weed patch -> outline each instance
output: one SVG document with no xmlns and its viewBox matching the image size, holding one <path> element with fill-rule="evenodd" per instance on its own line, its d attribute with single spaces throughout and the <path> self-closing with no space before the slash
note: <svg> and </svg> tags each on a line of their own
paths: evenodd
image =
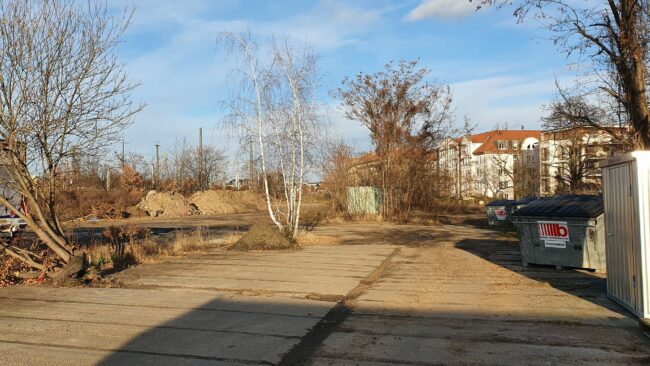
<svg viewBox="0 0 650 366">
<path fill-rule="evenodd" d="M 94 268 L 101 273 L 103 272 L 119 270 L 136 264 L 156 262 L 169 257 L 179 256 L 211 248 L 217 246 L 214 241 L 207 240 L 204 230 L 200 228 L 189 231 L 178 231 L 169 235 L 174 235 L 170 238 L 153 237 L 147 228 L 140 228 L 133 225 L 119 227 L 110 227 L 103 230 L 102 240 L 94 243 L 83 250 L 88 260 L 90 267 Z"/>
</svg>

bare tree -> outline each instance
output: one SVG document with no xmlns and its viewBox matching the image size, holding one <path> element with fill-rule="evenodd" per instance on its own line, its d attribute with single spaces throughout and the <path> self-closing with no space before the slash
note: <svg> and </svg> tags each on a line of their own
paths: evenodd
<svg viewBox="0 0 650 366">
<path fill-rule="evenodd" d="M 344 210 L 347 206 L 347 187 L 351 185 L 352 179 L 350 172 L 352 160 L 353 162 L 354 151 L 353 147 L 340 140 L 336 140 L 329 143 L 324 150 L 322 155 L 324 156 L 322 167 L 324 178 L 327 183 L 335 210 Z"/>
<path fill-rule="evenodd" d="M 516 178 L 514 162 L 511 154 L 492 154 L 487 162 L 483 177 L 483 182 L 486 189 L 491 193 L 492 197 L 497 197 L 501 196 L 510 189 L 514 189 L 514 183 Z"/>
<path fill-rule="evenodd" d="M 628 129 L 612 127 L 604 128 L 593 127 L 603 125 L 600 121 L 608 117 L 605 111 L 587 102 L 583 97 L 564 97 L 547 106 L 548 115 L 543 118 L 543 127 L 548 135 L 552 135 L 551 144 L 546 145 L 544 154 L 548 159 L 548 168 L 553 170 L 557 173 L 552 177 L 557 181 L 557 193 L 584 193 L 588 191 L 594 192 L 598 190 L 598 184 L 589 180 L 598 175 L 600 170 L 595 163 L 610 155 L 632 148 L 623 137 Z"/>
<path fill-rule="evenodd" d="M 515 4 L 514 14 L 521 22 L 530 17 L 538 18 L 555 34 L 554 41 L 569 54 L 578 53 L 589 57 L 588 76 L 596 78 L 596 83 L 586 83 L 588 90 L 583 93 L 598 93 L 611 100 L 613 105 L 621 106 L 624 113 L 624 123 L 631 125 L 631 141 L 636 149 L 650 149 L 650 107 L 648 103 L 648 72 L 647 68 L 649 32 L 650 0 L 609 0 L 600 4 L 588 1 L 580 2 L 565 0 L 476 0 L 480 5 L 496 5 L 500 7 Z M 596 121 L 590 120 L 587 116 L 572 116 L 582 119 L 596 127 L 603 127 Z M 598 85 L 595 89 L 590 85 Z"/>
<path fill-rule="evenodd" d="M 196 172 L 195 175 L 201 176 L 204 181 L 206 187 L 211 187 L 213 184 L 224 180 L 227 166 L 227 158 L 224 151 L 211 144 L 203 145 L 202 159 L 203 159 L 202 163 L 199 163 L 199 156 L 194 160 L 193 169 Z M 200 175 L 197 173 L 202 170 Z"/>
<path fill-rule="evenodd" d="M 210 184 L 224 179 L 227 165 L 227 160 L 224 151 L 211 144 L 204 144 L 200 154 L 197 146 L 189 145 L 184 139 L 176 141 L 172 149 L 168 151 L 164 151 L 161 163 L 161 173 L 162 189 L 166 190 L 179 191 L 185 194 L 190 194 L 210 186 Z M 152 165 L 148 165 L 150 171 Z"/>
<path fill-rule="evenodd" d="M 106 148 L 120 137 L 124 128 L 131 124 L 133 115 L 143 107 L 132 104 L 130 94 L 135 85 L 128 82 L 125 68 L 117 60 L 116 47 L 129 22 L 132 12 L 126 10 L 121 17 L 112 15 L 103 3 L 92 1 L 83 4 L 72 0 L 50 1 L 11 0 L 0 3 L 0 132 L 3 150 L 2 166 L 5 172 L 2 184 L 10 186 L 25 199 L 28 209 L 27 214 L 5 197 L 0 196 L 0 203 L 24 219 L 38 237 L 55 255 L 55 259 L 44 264 L 40 255 L 3 243 L 4 252 L 40 270 L 67 264 L 66 270 L 57 272 L 62 275 L 74 274 L 83 267 L 83 261 L 77 254 L 74 245 L 67 240 L 56 212 L 57 199 L 56 194 L 62 164 L 74 154 L 95 155 L 104 153 Z"/>
<path fill-rule="evenodd" d="M 396 64 L 392 62 L 385 66 L 385 70 L 372 74 L 359 73 L 355 78 L 345 78 L 342 82 L 343 86 L 335 93 L 341 101 L 347 117 L 360 122 L 369 130 L 379 162 L 380 185 L 384 196 L 383 214 L 390 219 L 410 211 L 414 174 L 422 170 L 441 139 L 449 135 L 451 126 L 451 94 L 449 86 L 424 81 L 430 70 L 418 67 L 418 61 L 402 61 Z"/>
<path fill-rule="evenodd" d="M 246 70 L 235 70 L 242 84 L 237 90 L 239 93 L 228 106 L 231 119 L 247 136 L 252 136 L 257 143 L 261 172 L 268 212 L 275 225 L 290 238 L 298 233 L 304 181 L 310 156 L 310 142 L 316 139 L 319 120 L 316 93 L 318 77 L 315 56 L 308 47 L 298 48 L 291 45 L 287 38 L 279 42 L 273 38 L 262 51 L 258 44 L 252 40 L 249 34 L 228 32 L 220 34 L 220 40 L 226 43 L 230 49 L 238 51 L 243 57 Z M 270 190 L 269 177 L 277 171 L 281 181 L 283 200 L 277 200 Z M 284 208 L 280 207 L 284 200 Z"/>
</svg>

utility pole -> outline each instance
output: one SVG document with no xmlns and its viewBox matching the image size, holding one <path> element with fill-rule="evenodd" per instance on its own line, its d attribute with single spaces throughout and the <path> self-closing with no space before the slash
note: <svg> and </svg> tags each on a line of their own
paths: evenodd
<svg viewBox="0 0 650 366">
<path fill-rule="evenodd" d="M 203 155 L 202 134 L 202 128 L 199 128 L 199 142 L 198 149 L 199 161 L 198 182 L 199 190 L 203 190 L 204 188 L 204 179 L 203 175 L 204 170 L 203 163 Z"/>
<path fill-rule="evenodd" d="M 111 186 L 110 185 L 110 179 L 111 181 L 110 172 L 110 166 L 106 165 L 106 190 L 109 191 Z"/>
<path fill-rule="evenodd" d="M 159 144 L 156 144 L 156 176 L 155 180 L 156 190 L 159 190 L 160 184 L 160 169 L 159 150 Z"/>
</svg>

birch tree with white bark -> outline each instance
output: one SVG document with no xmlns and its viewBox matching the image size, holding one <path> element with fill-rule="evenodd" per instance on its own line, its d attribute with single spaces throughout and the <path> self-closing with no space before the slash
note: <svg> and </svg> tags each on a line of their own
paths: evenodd
<svg viewBox="0 0 650 366">
<path fill-rule="evenodd" d="M 249 33 L 223 32 L 219 38 L 221 44 L 225 44 L 231 52 L 241 57 L 242 68 L 233 69 L 231 73 L 239 83 L 233 90 L 237 93 L 227 104 L 230 122 L 256 143 L 264 195 L 269 216 L 278 229 L 292 239 L 299 229 L 304 184 L 311 162 L 311 152 L 315 142 L 318 138 L 319 118 L 317 98 L 317 86 L 318 76 L 316 57 L 309 47 L 296 47 L 286 38 L 280 41 L 273 39 L 262 45 L 252 39 Z M 280 176 L 281 190 L 274 192 L 269 182 L 269 176 L 276 173 Z"/>
</svg>

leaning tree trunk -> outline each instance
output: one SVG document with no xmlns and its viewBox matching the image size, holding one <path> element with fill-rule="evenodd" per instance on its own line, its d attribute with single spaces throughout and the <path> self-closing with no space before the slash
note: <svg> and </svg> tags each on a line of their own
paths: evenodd
<svg viewBox="0 0 650 366">
<path fill-rule="evenodd" d="M 639 39 L 646 36 L 639 34 L 639 23 L 640 9 L 636 0 L 622 0 L 620 6 L 620 30 L 619 37 L 621 56 L 618 60 L 613 60 L 616 67 L 623 80 L 623 87 L 627 96 L 626 104 L 631 124 L 635 132 L 634 137 L 634 143 L 636 148 L 644 150 L 650 150 L 650 112 L 646 87 L 647 77 L 647 68 L 645 57 L 646 50 Z"/>
</svg>

